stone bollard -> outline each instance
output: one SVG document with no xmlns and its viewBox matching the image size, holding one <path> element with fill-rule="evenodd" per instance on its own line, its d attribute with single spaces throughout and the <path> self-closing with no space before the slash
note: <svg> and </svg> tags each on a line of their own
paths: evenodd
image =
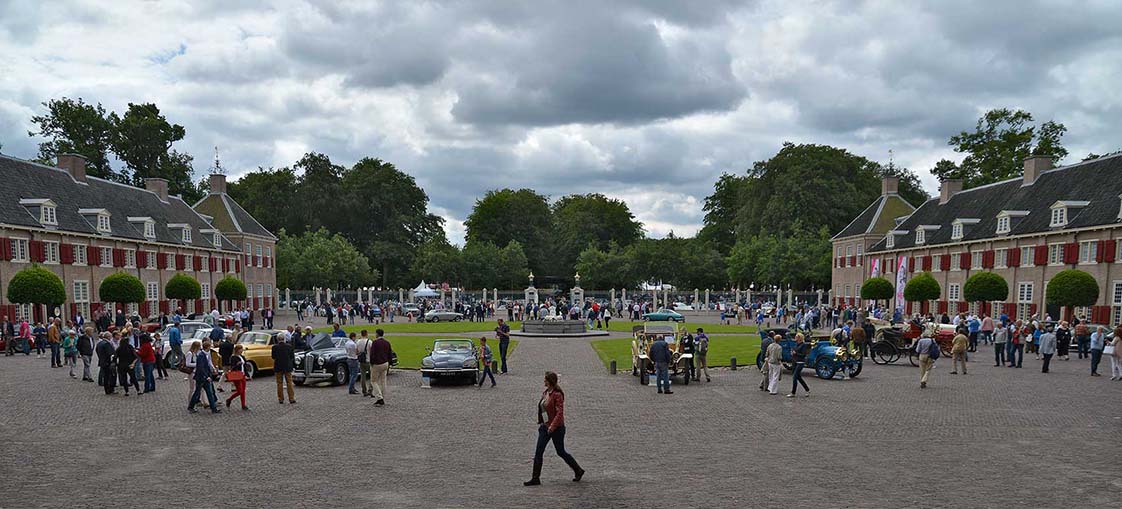
<svg viewBox="0 0 1122 509">
<path fill-rule="evenodd" d="M 737 370 L 737 364 L 736 359 L 737 358 L 733 357 L 730 360 L 730 369 L 733 370 Z"/>
<path fill-rule="evenodd" d="M 609 371 L 611 375 L 616 375 L 617 371 L 617 364 L 616 360 L 611 360 L 610 362 Z"/>
</svg>

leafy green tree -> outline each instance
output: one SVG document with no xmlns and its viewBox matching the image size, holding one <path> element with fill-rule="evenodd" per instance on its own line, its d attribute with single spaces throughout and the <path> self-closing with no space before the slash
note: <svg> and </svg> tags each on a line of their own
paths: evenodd
<svg viewBox="0 0 1122 509">
<path fill-rule="evenodd" d="M 773 266 L 772 262 L 778 243 L 777 239 L 772 236 L 757 236 L 736 243 L 731 250 L 726 260 L 728 278 L 734 286 L 747 287 L 753 283 L 770 284 L 778 282 L 771 280 L 768 268 Z"/>
<path fill-rule="evenodd" d="M 558 276 L 571 277 L 564 269 L 551 262 L 551 248 L 550 237 L 553 231 L 551 212 L 546 197 L 530 189 L 503 189 L 490 191 L 477 201 L 465 222 L 467 242 L 490 242 L 495 245 L 505 245 L 512 240 L 522 243 L 531 270 L 540 276 L 552 273 Z"/>
<path fill-rule="evenodd" d="M 938 299 L 941 294 L 941 287 L 938 282 L 929 272 L 922 272 L 911 279 L 905 284 L 904 294 L 905 300 L 909 302 L 918 302 L 934 300 Z"/>
<path fill-rule="evenodd" d="M 575 265 L 575 271 L 581 275 L 583 287 L 594 290 L 623 289 L 631 289 L 638 286 L 639 280 L 634 274 L 631 266 L 632 262 L 628 252 L 613 241 L 609 241 L 608 250 L 602 250 L 592 243 L 581 252 Z"/>
<path fill-rule="evenodd" d="M 1009 288 L 1005 279 L 996 273 L 990 272 L 978 272 L 969 277 L 963 286 L 963 297 L 968 302 L 983 302 L 1006 301 L 1009 294 Z"/>
<path fill-rule="evenodd" d="M 109 117 L 113 124 L 112 148 L 117 158 L 124 162 L 129 171 L 128 180 L 134 186 L 143 187 L 145 178 L 163 178 L 169 181 L 169 193 L 183 195 L 184 199 L 192 203 L 200 197 L 193 181 L 192 156 L 172 150 L 172 145 L 186 136 L 185 127 L 170 123 L 160 112 L 159 108 L 153 103 L 137 104 L 129 103 L 128 108 L 123 116 L 118 117 L 116 113 L 111 113 Z"/>
<path fill-rule="evenodd" d="M 99 287 L 99 297 L 102 302 L 106 302 L 119 304 L 138 303 L 142 302 L 146 298 L 146 293 L 144 285 L 139 278 L 130 274 L 123 272 L 117 272 L 106 277 L 101 283 Z"/>
<path fill-rule="evenodd" d="M 303 216 L 306 212 L 305 207 L 300 200 L 300 186 L 296 172 L 289 168 L 272 169 L 258 168 L 258 170 L 246 174 L 237 180 L 229 183 L 226 190 L 229 195 L 268 230 L 274 232 L 284 229 L 291 235 L 303 234 L 307 227 Z"/>
<path fill-rule="evenodd" d="M 339 233 L 342 229 L 335 222 L 341 220 L 348 213 L 346 204 L 342 199 L 342 176 L 345 170 L 343 166 L 333 163 L 328 156 L 320 153 L 309 152 L 294 164 L 293 170 L 301 174 L 298 189 L 298 193 L 302 222 L 305 226 L 304 232 L 314 232 L 324 228 Z"/>
<path fill-rule="evenodd" d="M 21 270 L 12 276 L 7 289 L 7 299 L 11 302 L 19 304 L 31 304 L 46 305 L 50 307 L 58 306 L 66 302 L 66 291 L 62 280 L 52 271 L 36 264 Z"/>
<path fill-rule="evenodd" d="M 180 273 L 171 277 L 165 285 L 165 297 L 168 299 L 174 299 L 183 301 L 197 299 L 201 298 L 201 284 L 193 278 L 185 274 Z"/>
<path fill-rule="evenodd" d="M 463 288 L 471 290 L 475 290 L 483 288 L 495 288 L 500 282 L 500 276 L 498 264 L 502 251 L 494 244 L 490 242 L 469 241 L 465 246 L 462 253 L 463 268 L 461 272 Z"/>
<path fill-rule="evenodd" d="M 697 236 L 700 240 L 713 243 L 720 252 L 729 254 L 737 240 L 735 225 L 741 202 L 741 197 L 749 177 L 723 173 L 716 182 L 713 194 L 706 197 L 703 207 L 705 212 L 704 225 Z"/>
<path fill-rule="evenodd" d="M 574 266 L 580 252 L 591 243 L 602 249 L 607 248 L 609 242 L 614 241 L 624 247 L 642 238 L 642 228 L 629 209 L 626 203 L 621 200 L 612 199 L 600 194 L 565 196 L 552 205 L 552 211 L 554 227 L 553 242 L 553 258 L 562 271 Z"/>
<path fill-rule="evenodd" d="M 799 289 L 822 288 L 828 287 L 831 273 L 830 260 L 830 236 L 825 227 L 813 232 L 798 224 L 790 235 L 781 236 L 764 234 L 756 235 L 735 245 L 726 259 L 728 278 L 736 286 L 745 287 L 751 284 L 789 286 Z"/>
<path fill-rule="evenodd" d="M 463 265 L 461 252 L 456 246 L 450 245 L 444 237 L 430 240 L 421 246 L 412 261 L 411 270 L 415 284 L 420 281 L 443 282 L 455 283 L 461 280 L 461 273 Z"/>
<path fill-rule="evenodd" d="M 1026 111 L 1001 108 L 988 111 L 978 120 L 973 132 L 963 131 L 951 137 L 948 143 L 958 152 L 967 154 L 958 168 L 938 167 L 931 172 L 940 179 L 953 178 L 963 178 L 965 187 L 969 188 L 1017 177 L 1023 174 L 1023 160 L 1032 155 L 1047 155 L 1061 161 L 1068 153 L 1060 141 L 1067 129 L 1064 125 L 1050 120 L 1038 126 L 1034 125 L 1032 115 Z"/>
<path fill-rule="evenodd" d="M 314 232 L 308 232 L 298 236 L 290 236 L 284 231 L 279 232 L 279 239 L 276 246 L 277 256 L 277 282 L 279 287 L 296 288 L 311 288 L 316 286 L 347 287 L 361 287 L 375 284 L 378 279 L 378 272 L 370 267 L 368 259 L 350 242 L 340 234 L 333 234 L 324 228 Z"/>
<path fill-rule="evenodd" d="M 87 175 L 112 180 L 122 180 L 112 168 L 109 161 L 114 130 L 113 121 L 101 104 L 87 104 L 80 98 L 76 100 L 65 98 L 55 100 L 50 100 L 42 104 L 47 110 L 46 114 L 33 116 L 31 121 L 38 126 L 38 132 L 29 132 L 28 136 L 42 136 L 48 140 L 39 144 L 38 160 L 48 164 L 60 154 L 73 153 L 85 156 L 87 160 Z"/>
<path fill-rule="evenodd" d="M 672 283 L 678 287 L 684 289 L 693 288 L 722 288 L 728 286 L 727 269 L 724 256 L 718 251 L 713 243 L 703 241 L 696 238 L 687 239 L 685 255 L 682 260 L 681 270 Z"/>
<path fill-rule="evenodd" d="M 507 245 L 502 248 L 499 258 L 499 264 L 500 288 L 513 289 L 520 288 L 527 284 L 529 271 L 528 266 L 528 261 L 522 246 L 519 242 L 511 240 Z"/>
<path fill-rule="evenodd" d="M 1058 273 L 1048 282 L 1046 291 L 1047 295 L 1047 303 L 1052 306 L 1075 307 L 1093 306 L 1099 298 L 1099 285 L 1093 276 L 1086 272 L 1075 269 L 1067 269 Z"/>
<path fill-rule="evenodd" d="M 864 281 L 861 287 L 860 296 L 862 300 L 881 301 L 887 301 L 893 298 L 895 292 L 893 284 L 885 278 L 881 277 L 873 277 Z"/>
<path fill-rule="evenodd" d="M 219 307 L 225 301 L 239 301 L 246 300 L 247 296 L 247 288 L 244 282 L 232 276 L 226 276 L 215 284 L 214 291 L 215 298 L 219 300 Z"/>
</svg>

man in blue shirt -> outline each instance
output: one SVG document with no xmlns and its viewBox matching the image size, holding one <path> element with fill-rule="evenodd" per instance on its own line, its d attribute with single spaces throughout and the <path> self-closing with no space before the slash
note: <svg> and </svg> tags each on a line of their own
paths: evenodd
<svg viewBox="0 0 1122 509">
<path fill-rule="evenodd" d="M 201 350 L 197 354 L 195 371 L 193 375 L 196 383 L 196 387 L 193 393 L 188 406 L 188 411 L 192 413 L 197 413 L 195 406 L 200 403 L 202 393 L 205 391 L 207 397 L 207 401 L 212 413 L 216 414 L 222 412 L 216 407 L 217 400 L 213 384 L 213 376 L 215 372 L 211 362 L 210 351 L 212 343 L 208 340 L 203 342 Z"/>
<path fill-rule="evenodd" d="M 168 339 L 170 348 L 175 354 L 173 364 L 171 368 L 175 369 L 185 358 L 182 348 L 182 339 L 178 323 L 172 325 L 168 332 Z"/>
<path fill-rule="evenodd" d="M 223 329 L 216 324 L 211 330 L 209 336 L 212 342 L 216 343 L 222 341 L 225 337 L 225 333 Z"/>
<path fill-rule="evenodd" d="M 981 322 L 976 315 L 971 315 L 967 322 L 967 325 L 969 333 L 969 352 L 975 352 L 981 327 Z"/>
<path fill-rule="evenodd" d="M 656 382 L 658 393 L 673 394 L 670 389 L 670 385 L 668 369 L 669 364 L 672 360 L 672 356 L 667 343 L 664 338 L 660 337 L 651 345 L 649 356 L 651 361 L 654 362 L 656 370 Z"/>
<path fill-rule="evenodd" d="M 347 336 L 346 332 L 341 329 L 340 325 L 337 323 L 333 325 L 333 329 L 332 337 L 346 338 Z"/>
</svg>

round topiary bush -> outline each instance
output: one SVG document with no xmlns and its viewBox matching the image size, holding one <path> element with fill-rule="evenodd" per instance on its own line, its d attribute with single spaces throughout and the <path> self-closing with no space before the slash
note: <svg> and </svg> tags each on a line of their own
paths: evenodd
<svg viewBox="0 0 1122 509">
<path fill-rule="evenodd" d="M 979 272 L 969 277 L 963 287 L 963 296 L 967 302 L 984 302 L 1003 301 L 1007 300 L 1009 293 L 1009 288 L 1007 283 L 1004 278 L 997 274 L 992 272 Z"/>
<path fill-rule="evenodd" d="M 904 291 L 905 300 L 909 302 L 917 302 L 933 300 L 937 300 L 940 296 L 941 292 L 941 288 L 939 284 L 931 274 L 927 272 L 923 272 L 914 277 L 906 283 Z"/>
<path fill-rule="evenodd" d="M 66 302 L 66 294 L 65 287 L 61 279 L 53 271 L 37 265 L 33 265 L 16 273 L 9 282 L 7 292 L 7 297 L 10 302 L 21 304 L 39 304 L 51 306 L 58 306 Z"/>
<path fill-rule="evenodd" d="M 875 277 L 864 281 L 861 288 L 860 297 L 865 300 L 887 300 L 892 298 L 894 294 L 894 289 L 892 283 L 885 278 L 881 277 Z"/>
<path fill-rule="evenodd" d="M 167 299 L 188 300 L 197 299 L 201 298 L 201 284 L 193 278 L 184 274 L 177 274 L 169 279 L 165 286 L 165 295 Z"/>
<path fill-rule="evenodd" d="M 1086 272 L 1074 269 L 1069 269 L 1060 272 L 1051 279 L 1047 285 L 1047 303 L 1053 306 L 1076 307 L 1093 306 L 1099 298 L 1099 285 L 1092 275 Z"/>
<path fill-rule="evenodd" d="M 101 282 L 99 289 L 99 297 L 102 302 L 121 303 L 140 303 L 145 299 L 146 293 L 144 285 L 138 277 L 123 272 L 119 272 L 108 276 Z"/>
<path fill-rule="evenodd" d="M 227 276 L 215 284 L 214 293 L 217 299 L 224 301 L 236 301 L 245 300 L 247 296 L 247 288 L 243 281 L 230 276 Z"/>
</svg>

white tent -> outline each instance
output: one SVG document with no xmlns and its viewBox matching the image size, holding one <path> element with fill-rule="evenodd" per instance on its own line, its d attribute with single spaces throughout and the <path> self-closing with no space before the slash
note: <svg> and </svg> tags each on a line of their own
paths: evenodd
<svg viewBox="0 0 1122 509">
<path fill-rule="evenodd" d="M 438 295 L 437 291 L 431 290 L 423 280 L 418 286 L 411 291 L 414 297 L 434 297 Z"/>
</svg>

